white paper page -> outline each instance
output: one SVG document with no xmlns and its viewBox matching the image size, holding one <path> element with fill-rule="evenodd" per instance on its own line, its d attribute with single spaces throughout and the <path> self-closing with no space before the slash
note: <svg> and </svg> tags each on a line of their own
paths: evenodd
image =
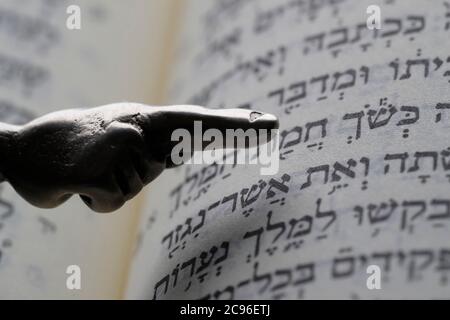
<svg viewBox="0 0 450 320">
<path fill-rule="evenodd" d="M 280 120 L 280 170 L 275 176 L 260 176 L 258 166 L 186 166 L 159 177 L 147 201 L 128 291 L 128 298 L 286 299 L 317 298 L 449 298 L 450 292 L 447 280 L 450 266 L 449 130 L 450 84 L 450 6 L 448 1 L 296 1 L 190 1 L 177 56 L 179 63 L 175 69 L 169 102 L 198 104 L 213 107 L 248 107 L 277 114 Z M 381 7 L 381 30 L 368 30 L 366 9 L 372 3 Z M 381 290 L 371 276 L 380 270 Z"/>
<path fill-rule="evenodd" d="M 168 2 L 139 0 L 127 1 L 97 1 L 2 0 L 0 6 L 0 121 L 11 123 L 23 123 L 36 116 L 55 110 L 78 107 L 90 107 L 114 102 L 131 101 L 151 103 L 150 99 L 158 83 L 157 76 L 160 72 L 161 47 L 164 46 L 163 30 L 165 26 Z M 1 185 L 0 202 L 0 298 L 121 298 L 126 275 L 137 210 L 131 204 L 112 214 L 102 215 L 90 211 L 77 196 L 62 206 L 51 210 L 41 210 L 33 207 L 20 198 L 6 182 Z M 81 269 L 81 290 L 69 290 L 66 286 L 66 268 L 70 265 L 78 265 Z M 70 30 L 66 28 L 67 10 L 68 5 L 78 5 L 81 10 L 81 30 Z"/>
</svg>

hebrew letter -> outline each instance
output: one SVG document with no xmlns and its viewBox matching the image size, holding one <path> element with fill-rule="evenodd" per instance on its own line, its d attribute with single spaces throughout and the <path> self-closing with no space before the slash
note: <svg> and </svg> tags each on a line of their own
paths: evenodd
<svg viewBox="0 0 450 320">
<path fill-rule="evenodd" d="M 332 87 L 332 91 L 336 90 L 342 90 L 351 87 L 355 85 L 356 77 L 356 72 L 354 69 L 350 69 L 344 72 L 337 72 L 332 76 L 336 79 L 335 80 Z M 339 80 L 343 77 L 346 77 L 347 79 L 346 81 L 342 81 L 342 83 L 338 84 Z"/>
<path fill-rule="evenodd" d="M 435 171 L 437 167 L 437 164 L 438 156 L 437 152 L 417 152 L 414 154 L 415 158 L 414 166 L 410 167 L 408 170 L 408 172 L 415 172 L 419 170 L 419 159 L 428 157 L 432 159 L 433 169 L 433 171 Z"/>
<path fill-rule="evenodd" d="M 367 115 L 368 113 L 368 120 L 369 128 L 372 129 L 378 128 L 384 126 L 388 124 L 392 117 L 397 111 L 397 110 L 394 106 L 390 106 L 389 110 L 383 107 L 378 111 L 372 109 L 368 110 Z M 389 114 L 383 120 L 379 118 L 385 115 L 387 111 L 389 111 Z M 375 119 L 372 118 L 376 115 Z"/>
<path fill-rule="evenodd" d="M 336 212 L 333 210 L 325 211 L 321 211 L 320 208 L 322 200 L 321 198 L 318 198 L 316 202 L 316 212 L 315 216 L 320 219 L 321 218 L 329 218 L 329 220 L 327 224 L 322 228 L 322 231 L 324 231 L 329 228 L 329 227 L 336 219 Z"/>
<path fill-rule="evenodd" d="M 384 28 L 382 29 L 388 30 L 381 34 L 381 37 L 385 37 L 392 36 L 397 34 L 401 31 L 402 27 L 402 21 L 399 19 L 385 19 L 383 25 L 384 23 Z M 392 25 L 394 26 L 390 29 L 389 30 L 386 26 L 388 25 Z"/>
<path fill-rule="evenodd" d="M 408 125 L 412 124 L 418 121 L 419 119 L 419 111 L 418 107 L 412 106 L 403 106 L 399 109 L 403 112 L 406 112 L 406 118 L 401 120 L 397 123 L 397 126 Z M 413 117 L 409 117 L 409 116 L 412 112 L 414 115 Z"/>
<path fill-rule="evenodd" d="M 427 59 L 417 59 L 413 60 L 408 60 L 406 61 L 407 67 L 406 73 L 401 76 L 400 79 L 400 80 L 409 79 L 411 76 L 411 70 L 413 66 L 422 65 L 423 65 L 424 71 L 424 77 L 427 78 L 429 73 L 429 60 Z"/>
<path fill-rule="evenodd" d="M 272 243 L 274 243 L 282 236 L 285 231 L 285 224 L 284 222 L 280 222 L 272 224 L 271 221 L 272 215 L 272 211 L 269 211 L 267 215 L 267 221 L 266 230 L 269 232 L 273 230 L 280 229 L 280 230 L 277 234 L 272 241 Z"/>
<path fill-rule="evenodd" d="M 224 251 L 224 254 L 216 259 L 214 263 L 214 265 L 216 265 L 224 261 L 228 257 L 229 243 L 228 241 L 224 241 L 223 243 L 222 241 L 221 247 Z"/>
<path fill-rule="evenodd" d="M 250 190 L 247 188 L 242 189 L 241 192 L 241 204 L 242 208 L 244 208 L 255 202 L 259 197 L 262 191 L 267 185 L 267 183 L 260 179 L 259 184 L 260 185 L 253 184 Z M 259 187 L 259 190 L 251 197 L 252 193 L 255 192 Z M 244 197 L 245 195 L 248 195 L 244 198 Z"/>
<path fill-rule="evenodd" d="M 411 25 L 411 27 L 407 29 L 405 29 L 404 34 L 418 33 L 418 32 L 422 31 L 425 27 L 425 20 L 424 16 L 414 16 L 412 15 L 407 17 L 407 20 L 412 22 Z M 418 22 L 418 26 L 416 26 L 416 22 Z"/>
<path fill-rule="evenodd" d="M 300 189 L 303 189 L 308 187 L 311 186 L 312 182 L 312 177 L 311 179 L 312 174 L 318 172 L 323 171 L 324 173 L 324 183 L 325 185 L 328 181 L 329 165 L 320 165 L 322 166 L 312 167 L 308 168 L 307 173 L 308 175 L 307 182 L 303 183 Z"/>
<path fill-rule="evenodd" d="M 260 242 L 261 234 L 262 234 L 264 230 L 263 227 L 259 227 L 261 228 L 255 230 L 246 232 L 243 237 L 245 239 L 250 238 L 255 236 L 256 238 L 255 244 L 254 257 L 257 257 L 259 254 L 260 246 Z"/>
<path fill-rule="evenodd" d="M 326 117 L 325 119 L 319 120 L 318 121 L 310 122 L 305 125 L 306 129 L 305 142 L 306 142 L 309 140 L 310 136 L 310 132 L 312 128 L 319 126 L 321 127 L 321 138 L 324 138 L 326 135 L 326 126 L 328 122 L 328 120 Z"/>
<path fill-rule="evenodd" d="M 276 194 L 272 189 L 272 188 L 276 188 L 282 192 L 287 193 L 289 192 L 289 188 L 285 183 L 290 181 L 291 177 L 291 176 L 287 174 L 283 174 L 281 178 L 282 181 L 280 182 L 272 178 L 269 182 L 269 187 L 266 193 L 266 199 L 273 198 Z"/>
<path fill-rule="evenodd" d="M 405 170 L 405 161 L 408 157 L 408 153 L 404 152 L 406 153 L 394 154 L 386 154 L 384 159 L 385 161 L 396 160 L 401 160 L 400 169 L 400 173 L 403 173 Z M 386 174 L 389 172 L 390 166 L 391 165 L 387 164 L 385 166 L 384 173 Z"/>
<path fill-rule="evenodd" d="M 434 199 L 431 201 L 431 205 L 434 206 L 445 206 L 445 211 L 441 213 L 434 213 L 429 215 L 428 218 L 429 220 L 442 219 L 449 219 L 450 217 L 450 201 L 448 200 L 438 199 Z"/>
<path fill-rule="evenodd" d="M 341 172 L 345 175 L 351 178 L 355 178 L 355 172 L 349 168 L 354 167 L 355 167 L 357 163 L 355 160 L 351 159 L 350 158 L 347 162 L 347 167 L 343 166 L 341 163 L 337 162 L 334 163 L 333 167 L 334 169 L 332 175 L 332 181 L 341 181 L 341 176 L 337 172 Z"/>
<path fill-rule="evenodd" d="M 361 120 L 364 115 L 364 112 L 362 111 L 354 113 L 348 113 L 343 116 L 343 120 L 348 120 L 357 119 L 356 133 L 355 138 L 357 140 L 360 138 L 361 134 Z"/>
<path fill-rule="evenodd" d="M 260 289 L 258 292 L 260 294 L 264 293 L 270 285 L 272 281 L 272 277 L 270 273 L 267 273 L 262 275 L 258 275 L 258 270 L 259 266 L 258 262 L 255 262 L 254 266 L 253 281 L 254 282 L 266 281 L 265 282 L 265 283 Z"/>
<path fill-rule="evenodd" d="M 293 284 L 296 285 L 294 286 L 299 285 L 313 281 L 314 281 L 315 277 L 315 273 L 314 272 L 315 268 L 313 263 L 308 263 L 310 264 L 301 264 L 296 266 L 296 270 L 299 274 L 299 277 L 295 280 Z"/>
<path fill-rule="evenodd" d="M 165 277 L 160 280 L 160 281 L 156 283 L 154 289 L 154 293 L 153 300 L 156 300 L 158 288 L 162 285 L 164 284 L 164 293 L 162 294 L 166 294 L 167 292 L 170 276 L 171 275 L 166 275 Z"/>
<path fill-rule="evenodd" d="M 291 270 L 289 269 L 282 269 L 280 270 L 276 270 L 275 273 L 275 277 L 281 277 L 285 278 L 284 280 L 280 281 L 271 288 L 271 291 L 274 291 L 285 288 L 287 286 L 291 283 L 292 275 Z"/>
<path fill-rule="evenodd" d="M 226 196 L 222 199 L 222 204 L 223 204 L 231 200 L 233 200 L 232 212 L 234 212 L 236 208 L 238 194 L 237 193 L 233 193 L 233 194 Z"/>
</svg>

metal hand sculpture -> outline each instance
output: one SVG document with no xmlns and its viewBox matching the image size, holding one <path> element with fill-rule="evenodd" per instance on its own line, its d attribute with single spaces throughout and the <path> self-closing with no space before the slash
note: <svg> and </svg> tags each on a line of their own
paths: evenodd
<svg viewBox="0 0 450 320">
<path fill-rule="evenodd" d="M 278 127 L 278 122 L 275 116 L 243 109 L 234 109 L 212 110 L 197 106 L 170 106 L 158 107 L 129 103 L 120 103 L 88 109 L 63 110 L 46 115 L 21 126 L 0 124 L 0 180 L 7 180 L 21 196 L 33 205 L 43 208 L 53 208 L 64 202 L 74 194 L 79 194 L 82 200 L 93 210 L 99 212 L 110 212 L 119 208 L 128 200 L 137 195 L 142 188 L 156 178 L 163 170 L 175 166 L 170 159 L 172 146 L 171 133 L 178 128 L 184 128 L 192 132 L 194 121 L 202 121 L 203 129 L 216 128 L 223 132 L 227 129 L 274 129 Z"/>
</svg>

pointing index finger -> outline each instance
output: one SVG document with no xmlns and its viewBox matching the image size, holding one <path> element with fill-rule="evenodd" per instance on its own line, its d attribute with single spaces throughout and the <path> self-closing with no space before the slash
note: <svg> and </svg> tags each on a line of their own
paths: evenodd
<svg viewBox="0 0 450 320">
<path fill-rule="evenodd" d="M 236 148 L 244 148 L 256 146 L 261 143 L 265 143 L 273 138 L 272 129 L 278 129 L 279 123 L 276 116 L 266 113 L 244 109 L 237 108 L 233 109 L 210 109 L 199 106 L 191 105 L 180 105 L 152 107 L 142 105 L 139 109 L 140 123 L 150 150 L 154 153 L 162 155 L 164 157 L 171 154 L 173 148 L 176 143 L 172 138 L 172 134 L 178 129 L 182 129 L 187 130 L 191 137 L 196 137 L 196 123 L 201 122 L 201 130 L 204 132 L 209 129 L 217 129 L 225 138 L 227 135 L 227 130 L 243 130 L 243 142 L 239 143 L 235 141 L 233 136 L 229 142 L 227 137 L 224 141 L 223 148 L 233 146 Z M 200 144 L 194 143 L 194 150 L 202 151 L 210 143 L 203 140 Z M 261 133 L 261 129 L 268 130 L 268 134 L 260 141 L 259 137 Z"/>
<path fill-rule="evenodd" d="M 250 129 L 276 129 L 280 126 L 276 116 L 266 113 L 244 109 L 237 108 L 231 109 L 210 109 L 199 106 L 189 105 L 177 105 L 173 106 L 161 107 L 160 111 L 163 113 L 167 121 L 166 126 L 169 130 L 180 128 L 186 129 L 192 133 L 195 121 L 202 121 L 202 127 L 206 130 L 212 128 L 217 129 L 225 134 L 226 129 L 241 129 L 245 130 Z"/>
</svg>

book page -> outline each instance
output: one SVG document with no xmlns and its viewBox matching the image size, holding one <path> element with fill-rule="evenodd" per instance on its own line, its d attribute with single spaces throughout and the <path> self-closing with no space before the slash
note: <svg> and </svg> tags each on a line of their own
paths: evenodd
<svg viewBox="0 0 450 320">
<path fill-rule="evenodd" d="M 5 0 L 0 3 L 0 121 L 8 123 L 24 123 L 37 116 L 59 109 L 91 107 L 116 102 L 128 101 L 150 103 L 159 86 L 160 64 L 163 54 L 161 48 L 165 46 L 164 29 L 169 25 L 166 17 L 170 2 L 137 0 L 129 1 L 91 1 Z M 121 210 L 111 214 L 98 214 L 90 211 L 76 195 L 62 206 L 51 210 L 43 210 L 32 207 L 17 195 L 8 183 L 2 183 L 0 195 L 0 298 L 121 298 L 128 267 L 129 256 L 137 214 L 134 203 L 128 204 Z M 65 284 L 69 275 L 65 273 L 69 265 L 78 265 L 81 270 L 81 290 L 69 290 Z M 70 30 L 65 26 L 69 15 L 65 10 L 73 4 L 80 8 L 81 30 Z"/>
<path fill-rule="evenodd" d="M 280 121 L 280 169 L 274 176 L 261 176 L 257 165 L 186 165 L 163 175 L 152 184 L 159 186 L 148 196 L 126 297 L 144 299 L 268 299 L 449 298 L 448 280 L 450 248 L 449 148 L 450 68 L 449 46 L 450 24 L 450 3 L 446 1 L 401 1 L 301 0 L 255 1 L 224 0 L 211 2 L 193 1 L 188 3 L 168 103 L 198 104 L 213 108 L 234 107 L 250 108 L 276 114 Z M 368 28 L 367 21 L 371 15 L 366 11 L 370 5 L 378 5 L 381 29 Z"/>
</svg>

